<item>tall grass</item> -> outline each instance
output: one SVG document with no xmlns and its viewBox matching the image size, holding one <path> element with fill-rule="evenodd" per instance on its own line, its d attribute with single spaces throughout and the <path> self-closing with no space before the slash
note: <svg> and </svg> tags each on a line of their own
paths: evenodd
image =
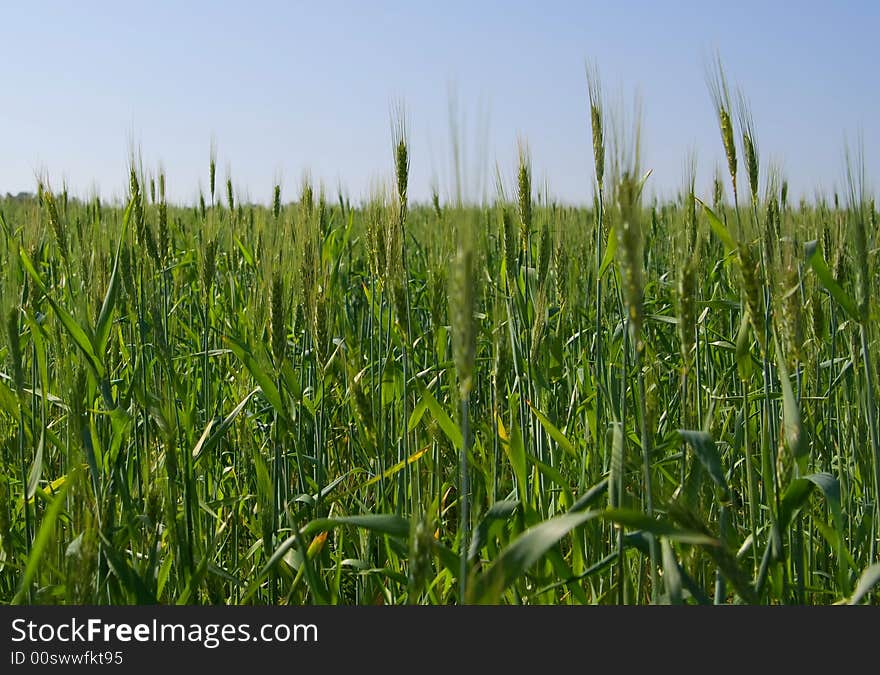
<svg viewBox="0 0 880 675">
<path fill-rule="evenodd" d="M 0 199 L 0 313 L 0 599 L 20 603 L 523 603 L 872 603 L 880 530 L 880 458 L 877 411 L 877 221 L 859 156 L 850 157 L 843 205 L 835 195 L 793 205 L 783 176 L 761 160 L 755 122 L 742 93 L 732 99 L 724 70 L 716 62 L 709 83 L 729 175 L 701 195 L 691 161 L 680 196 L 663 203 L 643 197 L 652 173 L 639 162 L 639 129 L 606 107 L 596 68 L 588 69 L 587 109 L 596 182 L 583 188 L 590 208 L 560 205 L 534 186 L 528 146 L 521 142 L 513 186 L 501 178 L 492 204 L 442 203 L 438 186 L 429 205 L 409 199 L 412 153 L 403 108 L 392 117 L 391 182 L 377 186 L 363 205 L 331 199 L 306 174 L 292 202 L 278 179 L 270 206 L 247 203 L 234 188 L 230 172 L 217 187 L 215 147 L 209 156 L 208 191 L 192 206 L 170 204 L 165 170 L 149 174 L 133 158 L 125 203 L 77 200 L 42 178 L 34 197 Z M 746 175 L 750 201 L 740 200 L 739 173 Z"/>
</svg>

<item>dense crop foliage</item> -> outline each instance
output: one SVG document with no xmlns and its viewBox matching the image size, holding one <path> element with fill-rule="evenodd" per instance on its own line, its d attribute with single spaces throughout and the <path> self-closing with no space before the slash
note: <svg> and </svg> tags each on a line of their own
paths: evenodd
<svg viewBox="0 0 880 675">
<path fill-rule="evenodd" d="M 128 200 L 121 205 L 75 200 L 44 182 L 34 198 L 2 200 L 0 311 L 0 600 L 21 603 L 755 603 L 876 602 L 879 527 L 877 215 L 853 157 L 846 195 L 793 205 L 784 179 L 760 166 L 753 123 L 744 102 L 734 110 L 720 69 L 712 86 L 730 176 L 716 179 L 714 195 L 696 194 L 692 175 L 672 203 L 647 203 L 642 194 L 649 172 L 639 165 L 637 133 L 613 139 L 596 77 L 590 75 L 590 116 L 597 181 L 591 209 L 560 206 L 535 195 L 528 152 L 522 148 L 515 185 L 501 186 L 492 205 L 411 204 L 407 196 L 410 157 L 404 126 L 394 127 L 391 184 L 357 208 L 304 182 L 291 202 L 277 185 L 271 207 L 240 203 L 209 162 L 209 192 L 191 209 L 165 203 L 165 178 L 132 165 Z"/>
</svg>

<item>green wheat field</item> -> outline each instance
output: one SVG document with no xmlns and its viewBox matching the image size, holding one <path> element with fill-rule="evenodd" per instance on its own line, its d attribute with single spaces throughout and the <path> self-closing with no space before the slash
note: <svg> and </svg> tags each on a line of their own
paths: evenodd
<svg viewBox="0 0 880 675">
<path fill-rule="evenodd" d="M 587 72 L 584 126 L 592 135 L 594 182 L 584 186 L 582 207 L 557 204 L 534 186 L 528 148 L 521 144 L 518 166 L 499 168 L 493 198 L 481 204 L 450 197 L 418 205 L 407 198 L 410 152 L 405 112 L 397 110 L 387 158 L 390 180 L 355 204 L 304 179 L 293 194 L 275 185 L 272 205 L 242 204 L 209 155 L 206 192 L 195 206 L 169 204 L 164 172 L 145 168 L 132 156 L 129 193 L 119 202 L 77 199 L 42 177 L 34 194 L 0 199 L 0 602 L 18 604 L 859 604 L 880 602 L 880 440 L 878 436 L 878 225 L 860 148 L 848 152 L 842 190 L 792 204 L 784 175 L 765 166 L 746 98 L 732 96 L 719 63 L 708 77 L 725 161 L 704 191 L 687 169 L 675 200 L 650 200 L 651 170 L 639 162 L 639 119 L 610 109 L 594 69 Z"/>
</svg>

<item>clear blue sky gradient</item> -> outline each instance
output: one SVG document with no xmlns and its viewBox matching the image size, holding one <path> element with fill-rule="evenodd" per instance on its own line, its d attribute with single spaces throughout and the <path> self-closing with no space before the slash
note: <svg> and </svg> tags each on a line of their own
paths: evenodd
<svg viewBox="0 0 880 675">
<path fill-rule="evenodd" d="M 479 175 L 492 176 L 497 162 L 507 176 L 513 175 L 518 137 L 530 144 L 537 184 L 546 181 L 553 197 L 570 202 L 589 202 L 593 180 L 585 69 L 587 58 L 598 65 L 608 97 L 640 95 L 644 104 L 643 165 L 652 169 L 652 191 L 669 196 L 681 185 L 687 154 L 696 151 L 699 190 L 708 193 L 712 172 L 723 156 L 705 78 L 706 60 L 719 51 L 731 81 L 741 86 L 751 101 L 763 166 L 772 160 L 781 166 L 795 198 L 841 185 L 844 140 L 863 135 L 869 180 L 879 177 L 880 93 L 876 55 L 880 8 L 877 2 L 779 2 L 560 2 L 155 2 L 146 3 L 82 2 L 11 3 L 3 8 L 0 41 L 0 193 L 34 189 L 36 172 L 46 172 L 55 188 L 65 178 L 74 194 L 117 198 L 124 195 L 130 147 L 138 147 L 148 171 L 163 163 L 172 200 L 192 202 L 206 185 L 210 140 L 216 139 L 220 180 L 229 168 L 241 197 L 268 202 L 276 175 L 283 179 L 284 197 L 293 197 L 305 169 L 334 195 L 339 185 L 355 202 L 366 196 L 372 181 L 391 174 L 390 108 L 402 99 L 408 111 L 412 157 L 411 196 L 425 200 L 435 176 L 444 195 L 451 194 L 450 90 L 456 91 L 470 193 L 479 192 Z"/>
</svg>

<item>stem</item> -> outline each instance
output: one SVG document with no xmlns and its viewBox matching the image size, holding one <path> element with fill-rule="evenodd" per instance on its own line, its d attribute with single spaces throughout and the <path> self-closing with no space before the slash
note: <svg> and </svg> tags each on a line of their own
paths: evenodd
<svg viewBox="0 0 880 675">
<path fill-rule="evenodd" d="M 624 455 L 625 457 L 627 435 L 626 430 L 626 375 L 629 345 L 629 330 L 627 317 L 623 337 L 624 343 L 622 352 L 623 356 L 623 362 L 620 397 L 620 425 Z M 618 560 L 618 602 L 622 605 L 626 604 L 624 552 L 623 537 L 623 528 L 618 528 L 617 548 Z M 617 496 L 617 506 L 622 507 L 624 488 L 623 471 L 621 470 L 618 477 Z M 621 457 L 621 467 L 625 466 L 625 460 Z"/>
<path fill-rule="evenodd" d="M 460 518 L 459 529 L 460 533 L 459 554 L 460 558 L 459 583 L 459 604 L 466 604 L 466 595 L 469 543 L 469 503 L 470 499 L 468 473 L 468 453 L 470 442 L 469 413 L 469 394 L 465 393 L 462 397 L 461 404 L 461 420 L 462 446 L 460 454 L 460 472 L 459 476 L 460 506 Z"/>
<path fill-rule="evenodd" d="M 714 600 L 714 605 L 720 605 L 724 603 L 726 593 L 725 588 L 725 580 L 720 568 L 716 568 Z M 727 506 L 723 503 L 720 508 L 719 521 L 720 538 L 722 545 L 726 545 L 727 533 L 729 522 L 729 516 Z"/>
<path fill-rule="evenodd" d="M 604 434 L 600 431 L 603 429 L 604 415 L 602 392 L 603 368 L 602 337 L 602 283 L 600 271 L 604 254 L 602 233 L 604 212 L 601 185 L 598 191 L 598 206 L 596 226 L 596 277 L 595 300 L 596 316 L 595 320 L 594 355 L 596 390 L 596 434 L 597 452 L 603 459 L 603 463 L 607 465 L 607 458 L 604 449 Z"/>
<path fill-rule="evenodd" d="M 743 381 L 742 407 L 743 411 L 743 444 L 746 466 L 746 475 L 749 505 L 749 523 L 752 540 L 753 566 L 753 572 L 757 572 L 758 567 L 757 530 L 757 511 L 758 503 L 757 490 L 749 437 L 750 415 L 750 406 L 748 396 L 748 383 Z"/>
<path fill-rule="evenodd" d="M 647 421 L 646 406 L 646 395 L 644 377 L 641 366 L 642 358 L 642 348 L 637 337 L 635 341 L 635 357 L 637 372 L 637 382 L 639 394 L 641 437 L 642 448 L 646 513 L 652 519 L 654 514 L 651 472 L 651 439 Z M 656 604 L 658 600 L 659 585 L 657 573 L 657 544 L 656 539 L 653 535 L 649 535 L 651 574 L 651 598 L 652 604 Z"/>
</svg>

